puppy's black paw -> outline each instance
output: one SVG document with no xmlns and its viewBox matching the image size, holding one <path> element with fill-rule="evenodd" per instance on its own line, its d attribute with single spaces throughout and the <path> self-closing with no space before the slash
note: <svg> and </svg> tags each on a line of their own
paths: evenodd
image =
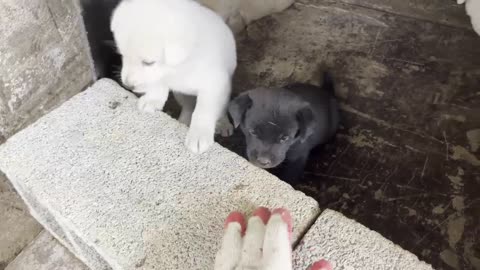
<svg viewBox="0 0 480 270">
<path fill-rule="evenodd" d="M 290 184 L 295 184 L 301 181 L 302 178 L 304 173 L 304 168 L 299 166 L 293 166 L 287 162 L 283 164 L 282 164 L 278 167 L 271 169 L 267 170 L 271 173 L 276 176 L 281 180 L 286 182 Z"/>
</svg>

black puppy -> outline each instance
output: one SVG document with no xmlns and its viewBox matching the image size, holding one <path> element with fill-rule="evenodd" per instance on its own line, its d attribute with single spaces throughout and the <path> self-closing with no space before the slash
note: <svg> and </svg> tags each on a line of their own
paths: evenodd
<svg viewBox="0 0 480 270">
<path fill-rule="evenodd" d="M 323 87 L 300 83 L 291 84 L 281 88 L 259 88 L 248 91 L 235 98 L 229 105 L 229 112 L 235 127 L 240 126 L 246 138 L 247 156 L 249 161 L 259 167 L 267 169 L 274 168 L 282 164 L 278 177 L 287 182 L 293 182 L 297 180 L 303 175 L 303 171 L 310 152 L 313 148 L 328 141 L 336 133 L 339 123 L 339 108 L 334 93 L 333 81 L 328 73 L 324 73 Z"/>
</svg>

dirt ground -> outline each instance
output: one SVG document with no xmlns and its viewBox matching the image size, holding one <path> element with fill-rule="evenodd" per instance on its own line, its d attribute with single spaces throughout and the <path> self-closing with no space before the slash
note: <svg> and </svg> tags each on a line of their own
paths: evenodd
<svg viewBox="0 0 480 270">
<path fill-rule="evenodd" d="M 296 81 L 314 81 L 318 64 L 326 65 L 334 75 L 337 87 L 336 92 L 342 104 L 342 127 L 335 141 L 312 154 L 304 178 L 294 187 L 317 199 L 322 207 L 337 210 L 371 228 L 430 263 L 437 269 L 480 269 L 480 38 L 470 28 L 462 7 L 449 0 L 423 1 L 385 1 L 375 0 L 361 1 L 349 0 L 339 1 L 301 0 L 286 11 L 253 23 L 239 38 L 239 64 L 234 85 L 236 93 L 258 86 L 271 86 Z M 237 132 L 233 138 L 219 139 L 221 144 L 243 155 L 243 136 Z"/>
</svg>

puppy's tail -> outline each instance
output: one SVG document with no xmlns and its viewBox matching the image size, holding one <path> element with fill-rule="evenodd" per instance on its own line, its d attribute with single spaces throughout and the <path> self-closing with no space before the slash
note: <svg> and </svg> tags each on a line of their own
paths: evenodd
<svg viewBox="0 0 480 270">
<path fill-rule="evenodd" d="M 330 73 L 325 71 L 324 73 L 323 71 L 323 79 L 322 88 L 323 88 L 328 92 L 333 95 L 335 95 L 335 88 L 333 79 Z"/>
</svg>

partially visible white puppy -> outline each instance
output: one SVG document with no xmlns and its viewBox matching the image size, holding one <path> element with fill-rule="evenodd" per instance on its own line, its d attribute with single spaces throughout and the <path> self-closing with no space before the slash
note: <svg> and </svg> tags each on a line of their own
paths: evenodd
<svg viewBox="0 0 480 270">
<path fill-rule="evenodd" d="M 462 4 L 466 2 L 466 11 L 467 13 L 470 17 L 473 29 L 475 30 L 478 35 L 480 35 L 480 0 L 457 0 L 457 4 Z"/>
<path fill-rule="evenodd" d="M 226 115 L 226 107 L 230 97 L 232 76 L 236 67 L 236 48 L 233 34 L 221 17 L 209 9 L 192 0 L 123 0 L 113 12 L 111 26 L 115 41 L 123 61 L 121 74 L 122 82 L 133 91 L 146 94 L 138 100 L 138 108 L 146 112 L 162 111 L 171 89 L 183 109 L 178 120 L 190 126 L 186 139 L 186 145 L 192 152 L 199 153 L 206 151 L 214 142 L 215 129 L 217 120 L 221 135 L 231 135 L 233 128 Z"/>
</svg>

